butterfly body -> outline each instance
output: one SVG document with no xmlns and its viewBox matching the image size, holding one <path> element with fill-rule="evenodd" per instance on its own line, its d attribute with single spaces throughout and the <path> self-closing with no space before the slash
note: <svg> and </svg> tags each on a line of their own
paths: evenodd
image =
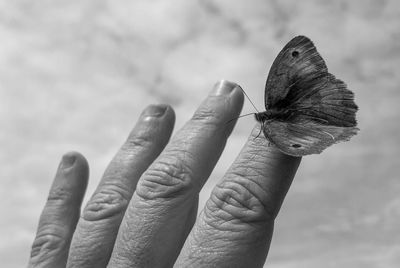
<svg viewBox="0 0 400 268">
<path fill-rule="evenodd" d="M 303 36 L 299 36 L 292 39 L 282 50 L 273 63 L 267 79 L 265 90 L 265 103 L 266 111 L 255 114 L 256 120 L 260 122 L 265 136 L 283 152 L 289 155 L 298 156 L 319 153 L 334 143 L 347 140 L 358 132 L 355 114 L 358 108 L 354 101 L 354 95 L 341 80 L 335 78 L 335 76 L 329 73 L 325 63 L 309 38 Z"/>
</svg>

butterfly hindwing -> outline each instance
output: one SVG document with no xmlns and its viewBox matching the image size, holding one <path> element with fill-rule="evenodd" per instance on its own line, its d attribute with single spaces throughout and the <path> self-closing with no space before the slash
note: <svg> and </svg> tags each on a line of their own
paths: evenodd
<svg viewBox="0 0 400 268">
<path fill-rule="evenodd" d="M 347 127 L 353 127 L 357 125 L 355 114 L 358 108 L 354 101 L 354 94 L 349 90 L 347 88 L 346 84 L 329 73 L 322 73 L 317 76 L 314 76 L 302 79 L 291 86 L 285 100 L 288 105 L 281 108 L 292 112 L 292 120 L 306 119 L 315 120 L 323 124 L 328 125 Z"/>
<path fill-rule="evenodd" d="M 346 141 L 356 134 L 358 129 L 354 127 L 342 127 L 322 125 L 310 120 L 304 120 L 293 123 L 272 120 L 270 121 L 266 121 L 263 130 L 265 136 L 283 152 L 286 154 L 294 156 L 301 156 L 320 153 L 325 149 L 331 145 L 341 141 Z"/>
<path fill-rule="evenodd" d="M 297 36 L 290 41 L 281 51 L 273 63 L 266 82 L 265 91 L 265 103 L 266 109 L 270 109 L 280 101 L 284 100 L 289 91 L 291 85 L 296 82 L 299 82 L 304 79 L 309 79 L 321 73 L 327 73 L 327 68 L 325 62 L 317 51 L 311 40 L 304 36 Z"/>
</svg>

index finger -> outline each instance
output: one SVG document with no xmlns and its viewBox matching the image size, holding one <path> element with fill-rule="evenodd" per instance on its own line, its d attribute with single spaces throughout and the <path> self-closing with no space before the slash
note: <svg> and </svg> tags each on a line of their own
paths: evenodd
<svg viewBox="0 0 400 268">
<path fill-rule="evenodd" d="M 272 236 L 274 221 L 278 213 L 284 198 L 290 186 L 302 158 L 285 155 L 263 137 L 255 138 L 261 129 L 259 125 L 253 131 L 243 149 L 222 180 L 217 184 L 193 228 L 186 242 L 176 263 L 176 267 L 262 267 L 265 261 Z"/>
</svg>

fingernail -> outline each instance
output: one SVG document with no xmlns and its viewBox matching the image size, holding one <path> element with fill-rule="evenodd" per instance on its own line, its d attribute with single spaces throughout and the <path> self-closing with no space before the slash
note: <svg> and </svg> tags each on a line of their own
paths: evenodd
<svg viewBox="0 0 400 268">
<path fill-rule="evenodd" d="M 71 154 L 66 153 L 68 154 L 63 155 L 61 162 L 60 169 L 65 169 L 69 168 L 73 166 L 76 160 L 76 156 Z"/>
<path fill-rule="evenodd" d="M 142 115 L 142 116 L 146 118 L 149 117 L 160 117 L 164 115 L 168 107 L 167 105 L 149 105 L 144 111 Z"/>
<path fill-rule="evenodd" d="M 226 80 L 222 80 L 218 82 L 217 82 L 214 87 L 212 91 L 211 90 L 211 95 L 217 96 L 226 95 L 230 94 L 238 85 L 235 83 Z"/>
</svg>

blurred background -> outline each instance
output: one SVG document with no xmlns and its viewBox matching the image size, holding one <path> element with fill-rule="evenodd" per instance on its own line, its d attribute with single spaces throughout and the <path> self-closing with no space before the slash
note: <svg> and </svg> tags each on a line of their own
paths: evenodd
<svg viewBox="0 0 400 268">
<path fill-rule="evenodd" d="M 176 130 L 189 118 L 216 81 L 223 78 L 239 83 L 259 109 L 263 109 L 264 84 L 271 64 L 279 51 L 292 37 L 302 34 L 312 39 L 326 62 L 331 73 L 344 80 L 355 94 L 360 110 L 358 114 L 360 133 L 349 142 L 333 146 L 320 155 L 305 157 L 278 217 L 271 248 L 266 266 L 276 268 L 313 267 L 397 267 L 400 262 L 400 183 L 399 178 L 400 104 L 400 52 L 400 2 L 395 0 L 322 1 L 268 0 L 239 1 L 219 0 L 134 0 L 89 0 L 85 1 L 69 0 L 0 0 L 0 236 L 0 258 L 2 267 L 24 267 L 27 263 L 39 216 L 61 156 L 67 151 L 78 150 L 89 159 L 91 173 L 87 196 L 91 195 L 106 166 L 126 137 L 142 110 L 150 103 L 169 103 L 175 108 L 177 115 Z M 240 119 L 215 170 L 201 194 L 201 206 L 205 202 L 212 188 L 239 152 L 255 123 L 251 116 Z M 242 113 L 255 112 L 247 100 Z"/>
</svg>

